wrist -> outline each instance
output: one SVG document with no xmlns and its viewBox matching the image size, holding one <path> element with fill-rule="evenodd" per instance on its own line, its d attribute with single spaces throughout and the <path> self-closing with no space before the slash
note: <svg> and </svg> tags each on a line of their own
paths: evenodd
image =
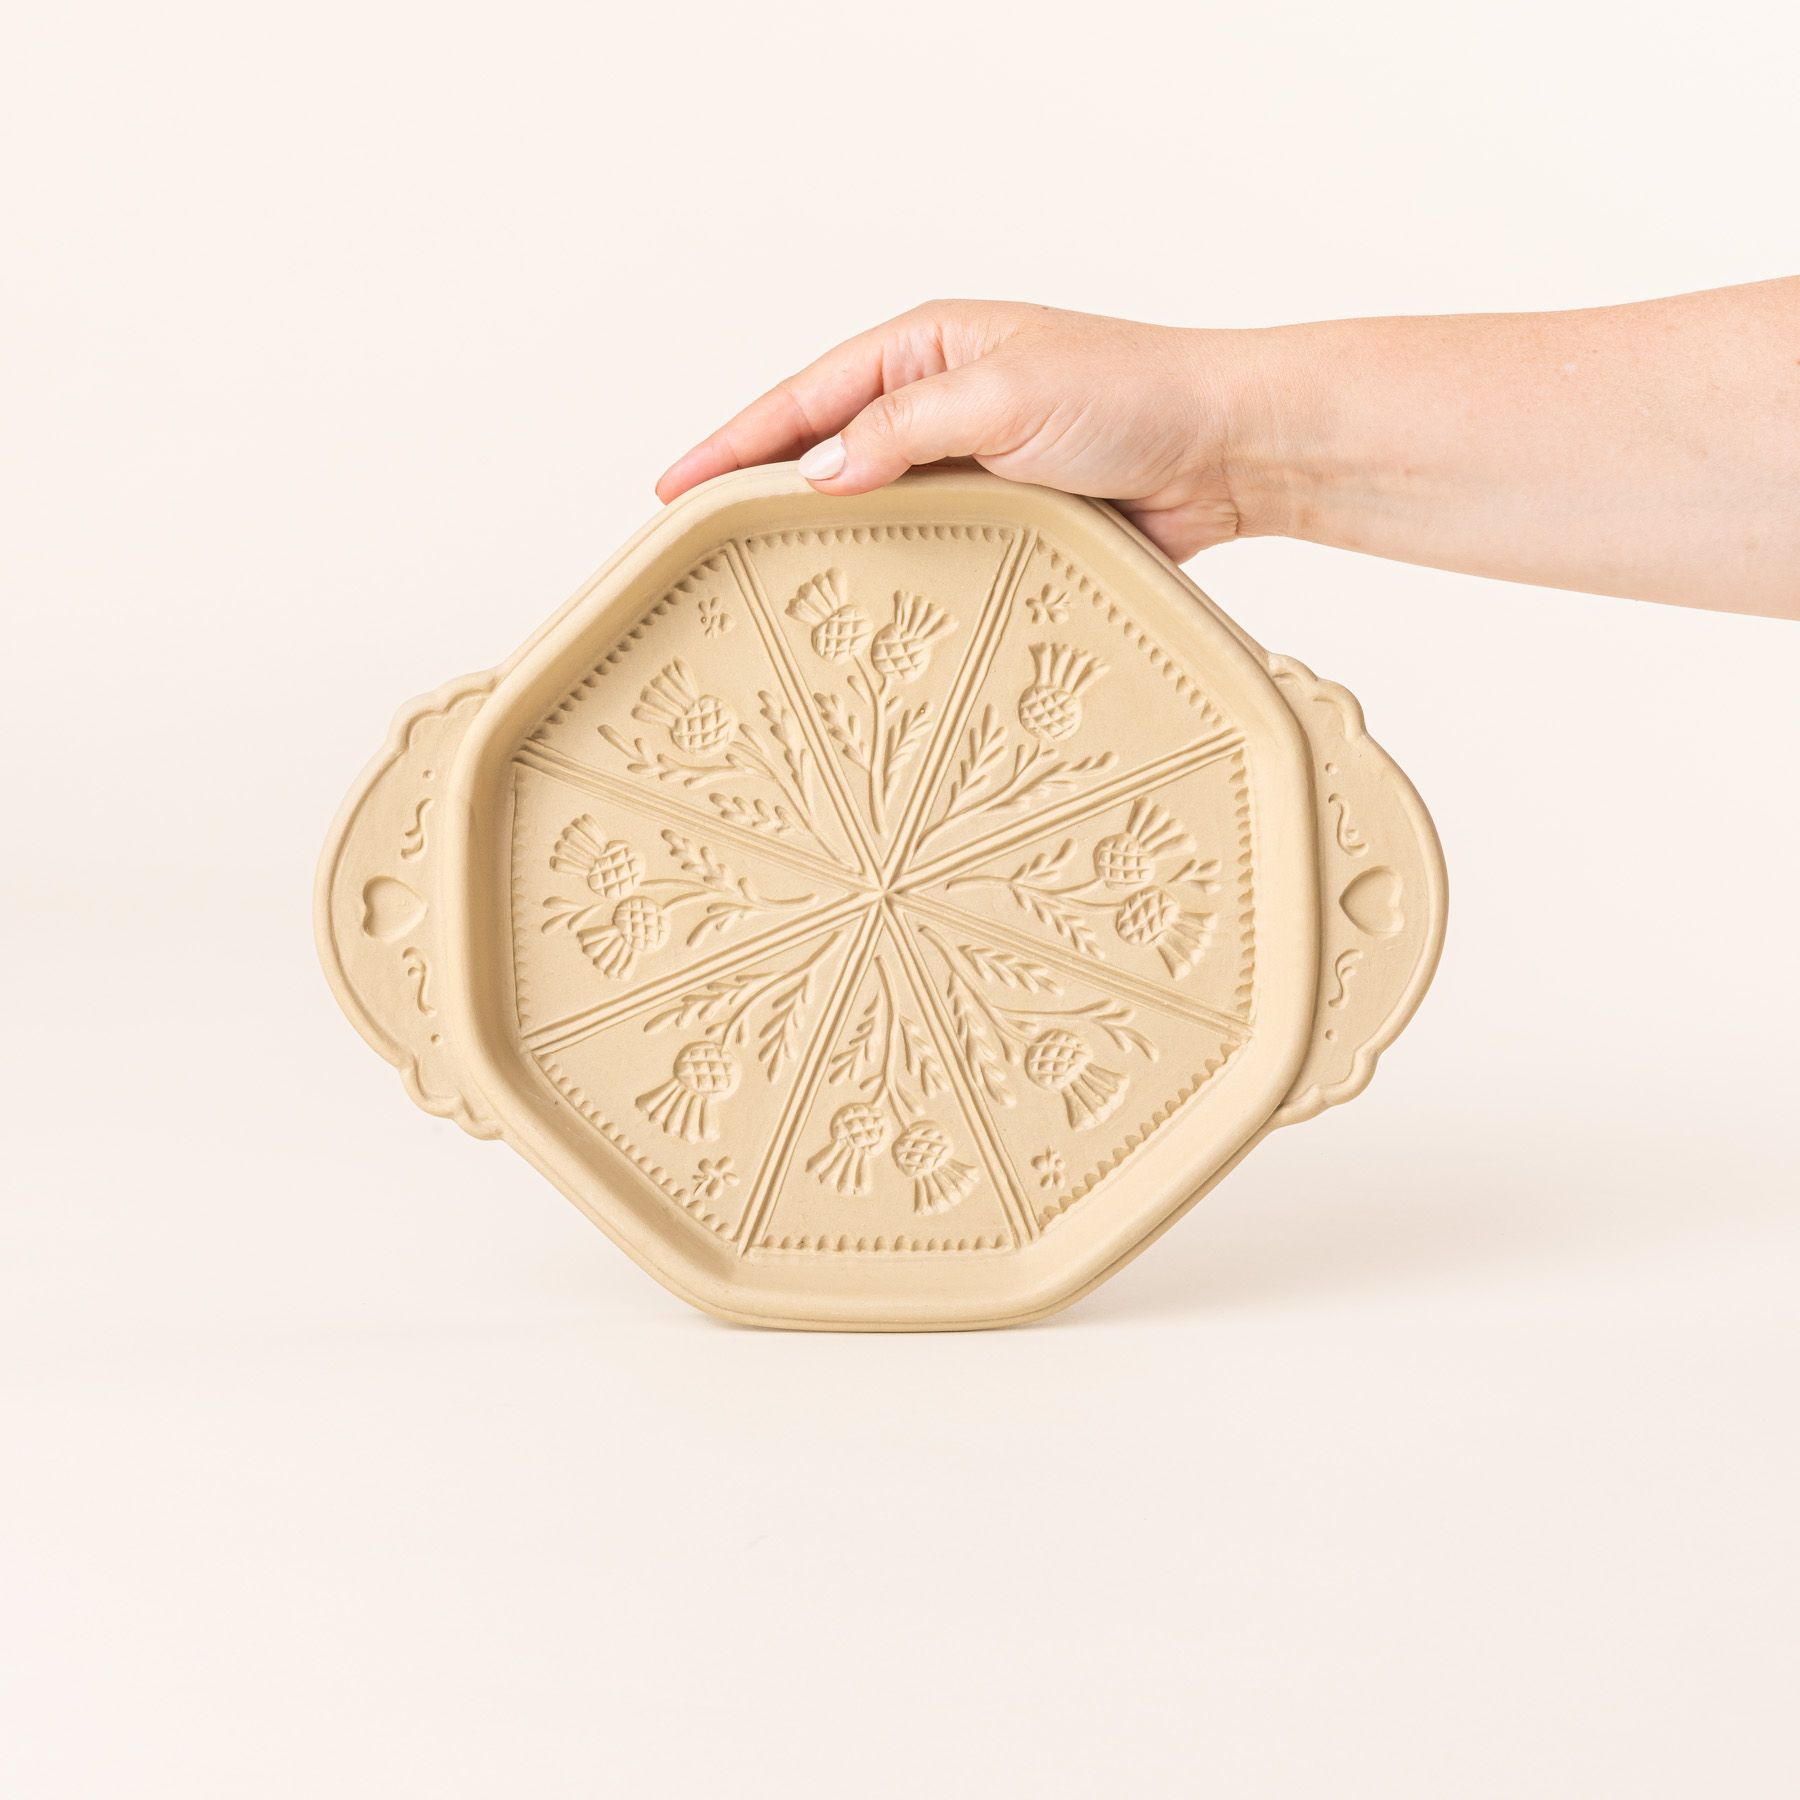
<svg viewBox="0 0 1800 1800">
<path fill-rule="evenodd" d="M 1323 494 L 1322 384 L 1316 358 L 1304 340 L 1305 327 L 1200 331 L 1202 360 L 1218 426 L 1220 471 L 1238 521 L 1238 536 L 1304 536 L 1306 519 L 1318 509 Z"/>
</svg>

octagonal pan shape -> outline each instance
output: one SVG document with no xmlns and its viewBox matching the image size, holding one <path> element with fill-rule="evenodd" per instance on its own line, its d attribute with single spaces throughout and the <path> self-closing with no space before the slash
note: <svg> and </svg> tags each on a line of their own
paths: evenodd
<svg viewBox="0 0 1800 1800">
<path fill-rule="evenodd" d="M 317 911 L 323 959 L 344 1008 L 427 1108 L 513 1145 L 667 1287 L 738 1321 L 834 1328 L 955 1328 L 1028 1320 L 1066 1303 L 1146 1245 L 1266 1131 L 1357 1092 L 1429 982 L 1444 924 L 1444 872 L 1427 814 L 1343 691 L 1261 651 L 1110 508 L 960 470 L 919 471 L 878 494 L 838 501 L 778 468 L 722 477 L 667 509 L 511 660 L 409 707 L 341 813 L 321 866 Z"/>
</svg>

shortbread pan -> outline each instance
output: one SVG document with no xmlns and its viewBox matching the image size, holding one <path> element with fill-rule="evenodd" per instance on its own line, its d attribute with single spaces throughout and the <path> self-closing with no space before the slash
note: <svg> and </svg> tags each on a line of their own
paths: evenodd
<svg viewBox="0 0 1800 1800">
<path fill-rule="evenodd" d="M 1429 815 L 1345 692 L 1254 643 L 1110 508 L 972 472 L 927 470 L 858 500 L 824 498 L 784 467 L 725 476 L 671 506 L 500 668 L 452 682 L 406 708 L 336 820 L 319 872 L 316 930 L 342 1008 L 426 1110 L 513 1146 L 669 1290 L 738 1322 L 817 1328 L 961 1328 L 1027 1321 L 1067 1304 L 1146 1246 L 1265 1134 L 1358 1094 L 1430 982 L 1445 926 L 1445 873 Z"/>
</svg>

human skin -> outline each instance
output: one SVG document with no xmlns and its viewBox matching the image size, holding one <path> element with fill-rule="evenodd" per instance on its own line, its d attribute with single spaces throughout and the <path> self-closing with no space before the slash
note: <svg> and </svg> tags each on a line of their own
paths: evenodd
<svg viewBox="0 0 1800 1800">
<path fill-rule="evenodd" d="M 1176 561 L 1233 537 L 1281 535 L 1437 567 L 1550 587 L 1800 619 L 1800 277 L 1643 302 L 1576 311 L 1362 319 L 1241 331 L 1154 326 L 1024 304 L 934 301 L 849 340 L 771 389 L 678 460 L 656 485 L 663 501 L 730 469 L 797 457 L 820 493 L 851 496 L 883 486 L 912 465 L 968 457 L 1001 476 L 1109 500 Z"/>
</svg>

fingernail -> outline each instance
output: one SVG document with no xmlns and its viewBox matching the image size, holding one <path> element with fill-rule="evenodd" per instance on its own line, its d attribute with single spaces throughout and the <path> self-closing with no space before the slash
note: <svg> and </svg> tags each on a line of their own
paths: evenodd
<svg viewBox="0 0 1800 1800">
<path fill-rule="evenodd" d="M 831 479 L 842 473 L 847 461 L 847 453 L 841 436 L 834 436 L 816 445 L 801 457 L 798 464 L 798 471 L 803 478 L 814 481 Z"/>
</svg>

